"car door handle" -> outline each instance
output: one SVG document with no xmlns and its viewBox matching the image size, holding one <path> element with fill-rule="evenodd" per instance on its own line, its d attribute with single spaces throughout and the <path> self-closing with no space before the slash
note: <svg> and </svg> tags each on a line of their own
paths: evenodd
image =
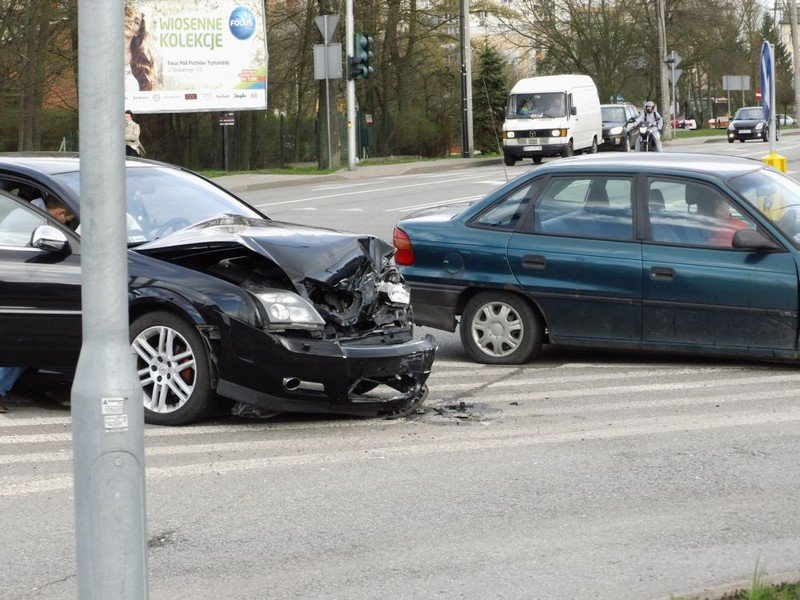
<svg viewBox="0 0 800 600">
<path fill-rule="evenodd" d="M 650 279 L 658 281 L 674 281 L 675 272 L 674 268 L 662 267 L 651 267 L 650 272 Z"/>
<path fill-rule="evenodd" d="M 545 268 L 546 264 L 546 259 L 544 256 L 532 255 L 525 255 L 522 260 L 522 264 L 524 268 L 529 269 L 541 270 Z"/>
</svg>

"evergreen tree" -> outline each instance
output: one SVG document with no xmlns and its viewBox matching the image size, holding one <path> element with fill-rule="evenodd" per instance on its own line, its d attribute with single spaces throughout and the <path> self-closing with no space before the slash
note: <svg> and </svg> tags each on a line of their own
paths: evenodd
<svg viewBox="0 0 800 600">
<path fill-rule="evenodd" d="M 472 89 L 473 95 L 473 132 L 475 149 L 485 152 L 497 151 L 497 140 L 501 134 L 501 127 L 504 120 L 505 106 L 508 93 L 508 86 L 505 73 L 506 59 L 497 48 L 485 42 L 478 56 L 478 72 L 473 81 Z"/>
</svg>

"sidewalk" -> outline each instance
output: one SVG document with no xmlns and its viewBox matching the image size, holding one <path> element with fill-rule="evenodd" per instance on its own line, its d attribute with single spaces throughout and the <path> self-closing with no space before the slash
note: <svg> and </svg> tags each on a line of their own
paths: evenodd
<svg viewBox="0 0 800 600">
<path fill-rule="evenodd" d="M 335 173 L 318 175 L 308 174 L 297 175 L 285 174 L 240 174 L 217 177 L 212 181 L 233 192 L 240 192 L 301 185 L 309 183 L 325 183 L 379 177 L 440 172 L 484 166 L 499 165 L 503 160 L 499 157 L 488 158 L 453 158 L 379 165 L 357 166 L 354 171 L 348 171 L 346 167 Z"/>
</svg>

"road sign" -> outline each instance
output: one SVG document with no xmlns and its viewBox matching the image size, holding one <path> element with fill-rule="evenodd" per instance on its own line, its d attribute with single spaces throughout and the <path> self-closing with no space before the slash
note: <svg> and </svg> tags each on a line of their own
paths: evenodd
<svg viewBox="0 0 800 600">
<path fill-rule="evenodd" d="M 323 38 L 325 45 L 330 42 L 339 20 L 339 14 L 328 14 L 326 15 L 320 15 L 315 18 L 315 22 Z"/>
<path fill-rule="evenodd" d="M 343 74 L 342 65 L 342 51 L 341 44 L 338 43 L 334 44 L 314 44 L 314 77 L 317 80 L 330 79 L 341 79 Z"/>
<path fill-rule="evenodd" d="M 218 121 L 220 126 L 231 126 L 235 125 L 235 117 L 234 113 L 226 113 L 219 116 Z"/>
<path fill-rule="evenodd" d="M 732 91 L 750 91 L 750 75 L 725 75 L 722 79 L 722 86 L 723 90 Z"/>
<path fill-rule="evenodd" d="M 678 53 L 673 50 L 669 53 L 668 57 L 667 62 L 672 65 L 673 68 L 675 68 L 681 63 L 682 59 Z"/>
<path fill-rule="evenodd" d="M 764 91 L 760 102 L 764 112 L 765 119 L 769 121 L 773 104 L 772 91 L 772 80 L 774 76 L 773 65 L 773 57 L 771 44 L 765 41 L 762 46 L 760 68 L 761 89 Z"/>
<path fill-rule="evenodd" d="M 670 83 L 674 86 L 681 75 L 683 71 L 682 69 L 673 69 L 675 68 L 671 69 L 669 73 L 669 77 Z"/>
</svg>

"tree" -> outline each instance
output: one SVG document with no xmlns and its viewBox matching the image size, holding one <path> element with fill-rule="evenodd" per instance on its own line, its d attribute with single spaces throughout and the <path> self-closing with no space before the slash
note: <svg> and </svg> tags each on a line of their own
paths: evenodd
<svg viewBox="0 0 800 600">
<path fill-rule="evenodd" d="M 509 91 L 505 71 L 507 61 L 497 48 L 485 42 L 478 56 L 478 72 L 473 81 L 473 119 L 474 141 L 475 147 L 482 152 L 487 152 L 497 148 L 500 131 L 504 118 L 504 109 L 507 96 Z"/>
</svg>

